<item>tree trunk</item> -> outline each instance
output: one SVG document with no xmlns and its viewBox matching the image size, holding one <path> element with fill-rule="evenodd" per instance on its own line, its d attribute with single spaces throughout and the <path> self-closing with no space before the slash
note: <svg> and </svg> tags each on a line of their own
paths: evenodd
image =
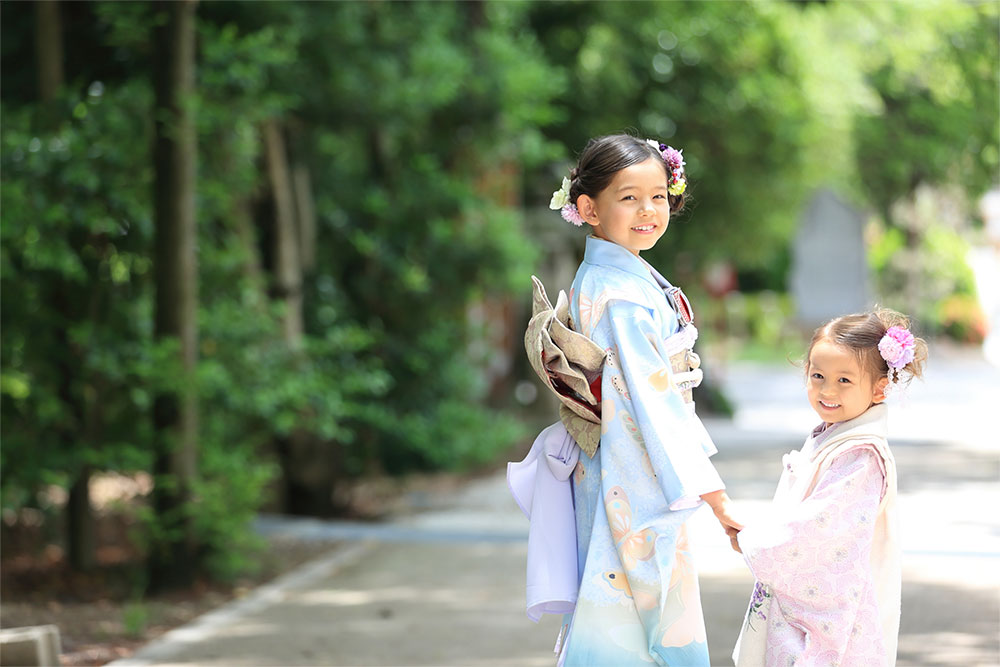
<svg viewBox="0 0 1000 667">
<path fill-rule="evenodd" d="M 298 224 L 301 267 L 303 274 L 312 271 L 315 266 L 315 250 L 317 233 L 314 200 L 311 187 L 311 180 L 308 168 L 300 163 L 296 163 L 292 171 Z"/>
<path fill-rule="evenodd" d="M 84 572 L 92 570 L 96 562 L 96 550 L 94 520 L 89 493 L 89 483 L 91 475 L 91 468 L 85 464 L 70 487 L 67 504 L 67 552 L 69 561 L 74 570 Z"/>
<path fill-rule="evenodd" d="M 58 113 L 51 104 L 64 84 L 64 60 L 60 6 L 56 0 L 41 0 L 35 4 L 36 20 L 35 44 L 36 50 L 38 91 L 43 110 L 39 120 L 44 128 L 53 129 L 58 123 Z M 72 568 L 78 571 L 88 571 L 96 564 L 96 552 L 94 519 L 89 493 L 89 483 L 92 471 L 90 466 L 84 465 L 77 472 L 70 486 L 66 511 L 66 539 L 68 559 Z M 69 412 L 78 416 L 86 414 L 84 422 L 89 415 L 87 410 L 81 409 L 80 398 L 74 396 L 71 387 L 76 375 L 76 369 L 72 363 L 60 364 L 62 388 L 60 394 Z M 81 445 L 80 432 L 63 434 L 62 439 L 69 452 Z M 72 321 L 74 314 L 72 304 L 63 302 L 59 308 L 68 321 Z M 72 346 L 67 344 L 63 352 L 70 355 Z M 86 447 L 93 444 L 89 439 L 85 439 Z"/>
<path fill-rule="evenodd" d="M 487 399 L 491 404 L 501 404 L 512 392 L 514 364 L 522 349 L 521 334 L 522 327 L 513 297 L 485 293 L 466 307 L 466 321 L 471 336 L 486 338 L 479 341 L 486 344 L 491 353 L 484 359 L 472 360 L 478 363 L 489 384 Z M 513 209 L 518 206 L 522 198 L 520 169 L 517 163 L 511 159 L 493 160 L 483 163 L 481 158 L 470 157 L 472 163 L 468 168 L 481 175 L 476 182 L 477 191 L 498 207 Z"/>
<path fill-rule="evenodd" d="M 286 343 L 293 349 L 300 349 L 303 334 L 302 283 L 302 268 L 300 258 L 300 238 L 295 218 L 294 193 L 283 133 L 276 120 L 270 119 L 264 123 L 263 130 L 268 173 L 274 202 L 275 242 L 275 296 L 286 303 L 283 318 L 283 333 Z"/>
<path fill-rule="evenodd" d="M 304 243 L 302 214 L 310 215 L 311 195 L 297 179 L 289 165 L 288 151 L 283 130 L 277 119 L 268 119 L 262 128 L 268 174 L 274 207 L 274 298 L 284 302 L 282 331 L 285 342 L 292 351 L 301 350 L 304 332 L 302 287 L 303 273 L 302 262 Z M 275 443 L 282 469 L 284 511 L 291 514 L 325 516 L 333 512 L 331 473 L 325 443 L 315 436 L 300 429 L 293 429 L 287 436 L 277 437 Z M 299 217 L 295 214 L 299 199 Z M 303 197 L 310 198 L 309 203 L 304 202 Z"/>
<path fill-rule="evenodd" d="M 41 0 L 35 3 L 36 15 L 36 50 L 39 96 L 43 102 L 51 102 L 64 82 L 62 32 L 61 19 L 58 2 L 54 0 Z"/>
<path fill-rule="evenodd" d="M 90 466 L 84 465 L 74 472 L 67 499 L 65 532 L 68 560 L 73 569 L 82 572 L 92 569 L 96 561 L 94 518 L 89 496 Z M 79 316 L 61 294 L 55 297 L 55 305 L 65 317 L 66 325 L 60 332 L 62 361 L 57 365 L 61 377 L 59 395 L 67 413 L 74 416 L 74 426 L 64 429 L 60 435 L 61 445 L 65 452 L 78 451 L 81 446 L 88 447 L 93 444 L 87 436 L 88 426 L 88 416 L 81 400 L 73 386 L 77 379 L 79 367 L 79 356 L 67 333 L 68 325 Z"/>
<path fill-rule="evenodd" d="M 197 470 L 197 397 L 193 382 L 197 357 L 197 234 L 195 214 L 196 138 L 191 99 L 194 92 L 196 0 L 157 3 L 160 11 L 166 14 L 166 21 L 155 29 L 154 45 L 155 129 L 154 162 L 155 277 L 156 289 L 155 335 L 160 339 L 179 339 L 181 370 L 187 377 L 184 392 L 158 394 L 153 405 L 156 439 L 154 507 L 161 532 L 150 553 L 150 583 L 155 589 L 189 585 L 196 574 L 197 546 L 189 516 L 192 486 Z"/>
</svg>

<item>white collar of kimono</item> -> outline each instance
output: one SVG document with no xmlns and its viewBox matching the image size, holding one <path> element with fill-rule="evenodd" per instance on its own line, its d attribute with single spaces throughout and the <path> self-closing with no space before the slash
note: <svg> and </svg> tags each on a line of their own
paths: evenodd
<svg viewBox="0 0 1000 667">
<path fill-rule="evenodd" d="M 584 261 L 591 264 L 611 266 L 626 271 L 639 277 L 655 286 L 660 287 L 652 272 L 652 267 L 646 262 L 625 248 L 613 242 L 604 240 L 591 235 L 586 240 Z"/>
<path fill-rule="evenodd" d="M 815 443 L 817 450 L 825 448 L 827 443 L 837 440 L 841 440 L 846 433 L 851 436 L 860 435 L 876 436 L 884 440 L 888 438 L 887 417 L 887 406 L 884 402 L 870 406 L 864 413 L 850 420 L 830 424 L 823 429 L 824 423 L 817 426 L 811 434 L 813 438 L 820 438 Z"/>
</svg>

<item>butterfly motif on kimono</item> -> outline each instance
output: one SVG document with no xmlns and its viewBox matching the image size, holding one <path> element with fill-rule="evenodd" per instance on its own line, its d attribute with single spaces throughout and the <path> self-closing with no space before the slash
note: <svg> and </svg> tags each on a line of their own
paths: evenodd
<svg viewBox="0 0 1000 667">
<path fill-rule="evenodd" d="M 686 526 L 682 526 L 677 536 L 675 556 L 675 565 L 671 573 L 671 579 L 667 589 L 666 596 L 668 607 L 679 610 L 692 609 L 701 607 L 696 572 L 693 565 Z M 706 642 L 706 633 L 703 618 L 700 614 L 680 614 L 678 621 L 669 625 L 661 639 L 661 644 L 666 647 L 678 647 L 685 646 L 692 642 Z"/>
<path fill-rule="evenodd" d="M 628 391 L 622 376 L 616 375 L 611 378 L 611 382 L 614 388 L 627 400 L 631 401 L 631 397 Z"/>
<path fill-rule="evenodd" d="M 624 429 L 627 435 L 637 444 L 644 445 L 644 440 L 639 429 L 631 415 L 626 411 L 623 410 L 620 414 L 620 418 Z"/>
<path fill-rule="evenodd" d="M 602 579 L 615 591 L 621 592 L 628 598 L 633 600 L 639 610 L 644 611 L 656 608 L 657 604 L 657 598 L 653 590 L 642 587 L 638 585 L 633 588 L 626 576 L 625 573 L 619 570 L 610 570 L 602 573 Z"/>
<path fill-rule="evenodd" d="M 601 431 L 602 435 L 607 434 L 615 416 L 617 410 L 615 401 L 611 400 L 602 402 L 602 418 Z"/>
<path fill-rule="evenodd" d="M 674 386 L 670 369 L 664 366 L 648 376 L 648 382 L 653 389 L 658 392 L 663 392 L 673 388 Z"/>
<path fill-rule="evenodd" d="M 578 304 L 580 319 L 580 326 L 579 333 L 589 336 L 602 318 L 605 310 L 610 302 L 617 299 L 628 302 L 634 300 L 634 295 L 630 291 L 619 289 L 606 289 L 592 299 L 585 291 L 580 294 Z M 575 291 L 571 289 L 570 301 L 575 295 Z"/>
<path fill-rule="evenodd" d="M 636 567 L 638 561 L 647 561 L 654 555 L 656 535 L 655 531 L 649 528 L 638 531 L 632 531 L 632 510 L 627 496 L 623 488 L 615 485 L 608 491 L 605 501 L 605 506 L 613 536 L 625 570 L 630 570 Z"/>
</svg>

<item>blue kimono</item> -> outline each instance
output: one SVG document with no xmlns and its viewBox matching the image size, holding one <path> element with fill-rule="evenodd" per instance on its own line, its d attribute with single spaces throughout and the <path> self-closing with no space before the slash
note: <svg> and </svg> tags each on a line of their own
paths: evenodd
<svg viewBox="0 0 1000 667">
<path fill-rule="evenodd" d="M 608 352 L 602 379 L 602 418 L 600 446 L 593 458 L 582 455 L 573 476 L 580 587 L 575 611 L 566 617 L 569 628 L 559 661 L 567 666 L 710 665 L 697 579 L 686 536 L 685 522 L 701 504 L 700 495 L 725 487 L 708 458 L 717 451 L 690 403 L 685 403 L 669 358 L 693 343 L 697 333 L 692 323 L 683 327 L 663 291 L 670 285 L 643 260 L 615 243 L 588 237 L 585 255 L 569 294 L 573 326 Z"/>
</svg>

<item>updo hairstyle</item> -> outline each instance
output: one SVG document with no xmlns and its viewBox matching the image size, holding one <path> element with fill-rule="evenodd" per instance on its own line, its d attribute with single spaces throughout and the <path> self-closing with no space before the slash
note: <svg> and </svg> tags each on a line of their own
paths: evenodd
<svg viewBox="0 0 1000 667">
<path fill-rule="evenodd" d="M 877 347 L 888 329 L 894 326 L 909 330 L 910 320 L 904 315 L 888 308 L 878 308 L 870 312 L 847 315 L 836 318 L 815 330 L 805 361 L 805 369 L 808 376 L 810 355 L 814 345 L 822 340 L 827 340 L 835 344 L 851 350 L 856 354 L 864 372 L 874 380 L 887 375 L 890 368 Z M 921 377 L 924 364 L 928 354 L 927 344 L 922 338 L 914 337 L 914 359 L 899 370 L 905 371 L 907 385 L 913 377 Z"/>
<path fill-rule="evenodd" d="M 669 169 L 660 152 L 644 140 L 625 134 L 617 134 L 598 137 L 591 139 L 583 150 L 576 167 L 571 170 L 570 202 L 576 205 L 579 196 L 585 194 L 595 199 L 610 184 L 616 173 L 626 168 L 653 158 L 663 167 L 668 183 L 670 176 Z M 676 195 L 668 194 L 671 215 L 676 214 L 684 208 L 685 194 Z"/>
</svg>

